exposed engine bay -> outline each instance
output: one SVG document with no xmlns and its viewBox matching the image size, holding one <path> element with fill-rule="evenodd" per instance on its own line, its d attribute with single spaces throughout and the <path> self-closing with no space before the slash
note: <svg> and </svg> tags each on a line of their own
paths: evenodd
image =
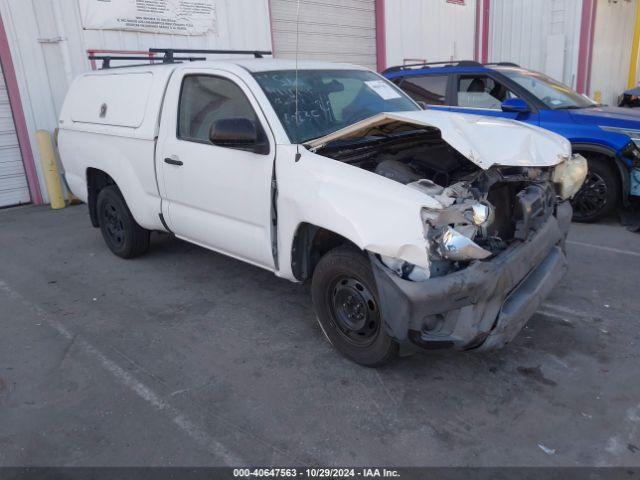
<svg viewBox="0 0 640 480">
<path fill-rule="evenodd" d="M 525 166 L 493 166 L 485 170 L 471 161 L 443 140 L 437 128 L 397 124 L 387 132 L 378 130 L 365 136 L 333 141 L 319 148 L 316 153 L 378 174 L 425 193 L 442 204 L 441 210 L 423 208 L 422 213 L 429 257 L 429 270 L 399 260 L 380 256 L 382 262 L 404 279 L 420 281 L 462 269 L 472 261 L 485 259 L 498 254 L 514 242 L 524 241 L 555 212 L 556 203 L 575 194 L 582 183 L 580 176 L 586 173 L 586 162 L 581 156 L 575 156 L 556 166 L 537 167 Z"/>
</svg>

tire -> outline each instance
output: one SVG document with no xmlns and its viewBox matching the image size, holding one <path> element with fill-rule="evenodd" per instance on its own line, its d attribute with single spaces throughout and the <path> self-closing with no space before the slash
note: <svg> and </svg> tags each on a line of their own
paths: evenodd
<svg viewBox="0 0 640 480">
<path fill-rule="evenodd" d="M 579 222 L 594 222 L 612 213 L 618 204 L 620 197 L 620 182 L 617 174 L 614 170 L 612 164 L 613 160 L 603 156 L 597 156 L 593 154 L 587 157 L 588 165 L 588 170 L 587 177 L 584 184 L 571 201 L 574 211 L 573 220 Z"/>
<path fill-rule="evenodd" d="M 150 240 L 150 232 L 137 224 L 116 185 L 109 185 L 100 190 L 97 200 L 97 215 L 102 236 L 110 250 L 116 255 L 122 258 L 132 258 L 140 255 L 148 251 Z"/>
<path fill-rule="evenodd" d="M 379 309 L 379 298 L 373 274 L 368 258 L 358 250 L 352 247 L 339 246 L 329 252 L 321 258 L 313 273 L 311 289 L 313 303 L 319 323 L 325 335 L 333 346 L 344 356 L 359 364 L 370 367 L 381 366 L 397 356 L 398 344 L 386 333 Z"/>
</svg>

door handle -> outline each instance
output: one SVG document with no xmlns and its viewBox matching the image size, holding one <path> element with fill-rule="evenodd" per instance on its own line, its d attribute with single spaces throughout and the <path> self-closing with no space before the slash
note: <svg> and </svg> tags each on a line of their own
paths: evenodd
<svg viewBox="0 0 640 480">
<path fill-rule="evenodd" d="M 175 157 L 168 157 L 164 159 L 164 161 L 165 163 L 178 166 L 182 166 L 183 164 L 183 162 Z"/>
</svg>

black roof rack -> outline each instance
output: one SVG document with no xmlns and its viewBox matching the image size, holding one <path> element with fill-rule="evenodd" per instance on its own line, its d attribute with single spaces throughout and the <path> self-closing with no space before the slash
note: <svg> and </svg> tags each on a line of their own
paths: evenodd
<svg viewBox="0 0 640 480">
<path fill-rule="evenodd" d="M 471 60 L 459 60 L 454 61 L 447 61 L 427 62 L 413 63 L 392 67 L 386 69 L 383 73 L 386 73 L 394 71 L 398 71 L 420 67 L 445 66 L 482 66 L 482 64 L 478 62 Z"/>
<path fill-rule="evenodd" d="M 113 67 L 111 65 L 111 61 L 138 61 L 145 62 L 139 64 L 126 66 L 133 66 L 152 64 L 167 64 L 178 63 L 184 61 L 197 61 L 206 60 L 206 57 L 199 57 L 187 56 L 179 57 L 175 54 L 204 54 L 243 55 L 252 55 L 256 58 L 263 58 L 263 55 L 271 55 L 272 51 L 246 50 L 218 50 L 196 49 L 175 49 L 149 48 L 149 54 L 142 53 L 135 55 L 89 55 L 88 59 L 102 61 L 101 69 L 120 68 L 125 66 Z M 157 56 L 155 54 L 163 54 Z"/>
<path fill-rule="evenodd" d="M 517 64 L 512 62 L 495 62 L 491 63 L 486 63 L 483 65 L 488 66 L 505 66 L 516 67 L 520 68 L 521 67 Z"/>
<path fill-rule="evenodd" d="M 108 55 L 109 56 L 101 55 L 97 56 L 91 55 L 87 59 L 102 61 L 101 69 L 107 69 L 128 67 L 144 65 L 148 65 L 145 63 L 131 65 L 117 66 L 115 67 L 111 65 L 111 61 L 117 61 L 121 60 L 128 61 L 159 62 L 156 64 L 161 64 L 162 58 L 157 58 L 146 55 L 134 56 L 122 56 L 114 55 L 116 56 Z M 184 61 L 195 61 L 206 60 L 206 57 L 174 57 L 174 63 Z"/>
<path fill-rule="evenodd" d="M 491 66 L 493 65 L 498 66 L 507 66 L 520 67 L 516 64 L 511 62 L 483 63 L 471 60 L 460 60 L 458 61 L 450 61 L 428 62 L 414 63 L 391 67 L 383 71 L 383 73 L 388 73 L 398 71 L 429 67 L 440 66 L 472 67 Z"/>
</svg>

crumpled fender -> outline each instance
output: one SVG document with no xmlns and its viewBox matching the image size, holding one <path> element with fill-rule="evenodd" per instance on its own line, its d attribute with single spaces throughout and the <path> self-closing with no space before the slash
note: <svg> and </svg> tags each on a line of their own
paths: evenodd
<svg viewBox="0 0 640 480">
<path fill-rule="evenodd" d="M 278 244 L 280 275 L 289 278 L 294 278 L 291 269 L 291 249 L 294 235 L 299 225 L 305 222 L 330 230 L 348 239 L 363 250 L 404 260 L 428 269 L 427 243 L 424 237 L 424 229 L 421 217 L 421 208 L 439 209 L 443 206 L 429 195 L 368 171 L 312 153 L 300 146 L 300 161 L 295 162 L 296 146 L 280 145 L 276 162 L 278 225 Z"/>
</svg>

